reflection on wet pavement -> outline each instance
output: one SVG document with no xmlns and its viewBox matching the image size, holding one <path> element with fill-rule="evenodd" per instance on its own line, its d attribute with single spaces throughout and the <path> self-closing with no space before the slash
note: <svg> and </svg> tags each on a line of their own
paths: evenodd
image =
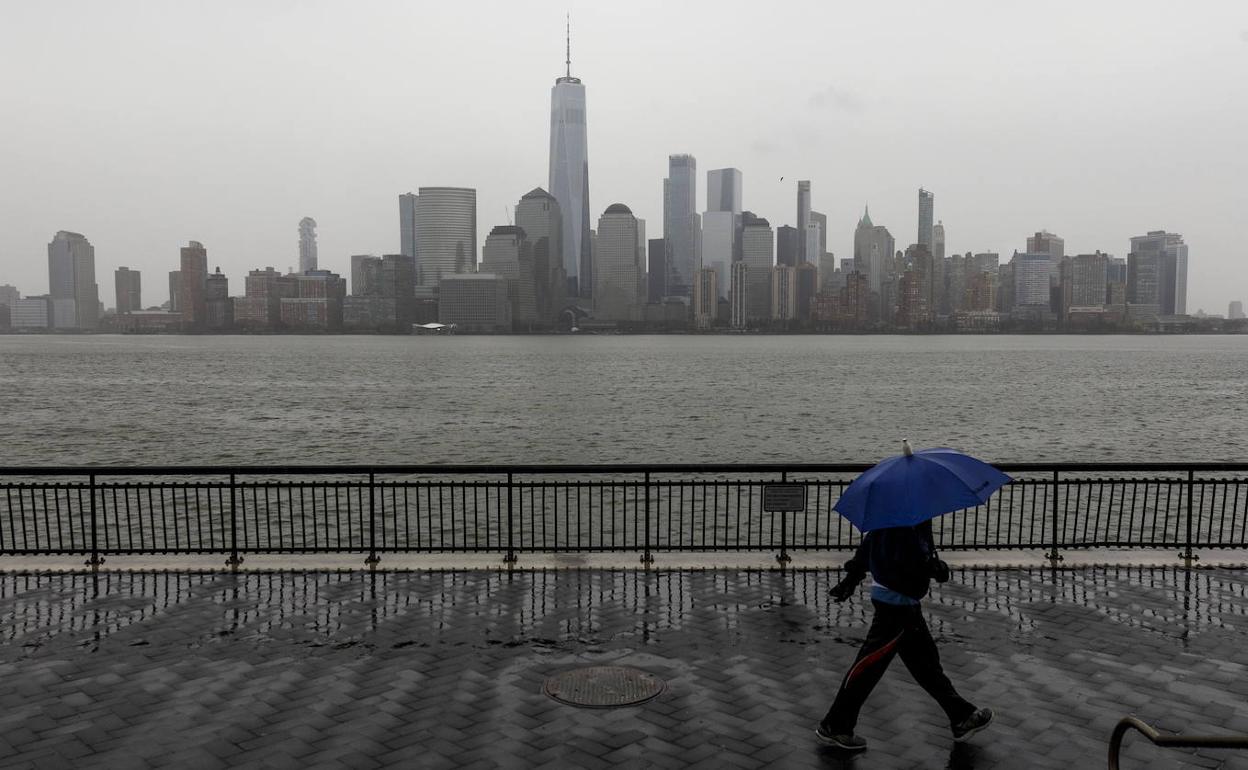
<svg viewBox="0 0 1248 770">
<path fill-rule="evenodd" d="M 865 590 L 853 601 L 836 605 L 826 594 L 837 572 L 617 572 L 585 571 L 529 572 L 0 575 L 0 675 L 9 686 L 0 701 L 0 758 L 51 766 L 70 761 L 223 764 L 258 761 L 297 765 L 325 762 L 456 766 L 464 763 L 598 765 L 644 760 L 669 767 L 730 754 L 740 766 L 838 766 L 839 758 L 815 747 L 809 735 L 869 622 Z M 929 600 L 929 619 L 951 677 L 970 699 L 998 708 L 999 722 L 970 746 L 953 747 L 939 713 L 897 664 L 868 703 L 859 730 L 873 747 L 854 767 L 1054 767 L 1103 762 L 1106 739 L 1116 719 L 1131 712 L 1168 730 L 1203 733 L 1248 732 L 1245 572 L 1124 567 L 1089 570 L 962 570 Z M 562 669 L 606 661 L 628 663 L 666 678 L 669 691 L 645 706 L 602 712 L 564 707 L 540 695 L 542 679 Z M 1248 767 L 1248 757 L 1212 752 L 1202 757 L 1134 743 L 1126 755 L 1154 766 Z"/>
</svg>

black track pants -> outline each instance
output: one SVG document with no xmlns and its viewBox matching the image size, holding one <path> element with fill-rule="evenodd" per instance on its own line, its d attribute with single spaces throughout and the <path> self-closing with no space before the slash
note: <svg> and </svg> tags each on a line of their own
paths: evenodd
<svg viewBox="0 0 1248 770">
<path fill-rule="evenodd" d="M 835 734 L 852 733 L 857 722 L 860 710 L 894 657 L 898 654 L 916 682 L 934 698 L 947 714 L 951 725 L 959 723 L 975 712 L 974 706 L 959 696 L 941 667 L 938 651 L 919 606 L 894 605 L 873 600 L 874 616 L 867 637 L 852 666 L 844 677 L 834 701 L 823 722 L 829 731 Z"/>
</svg>

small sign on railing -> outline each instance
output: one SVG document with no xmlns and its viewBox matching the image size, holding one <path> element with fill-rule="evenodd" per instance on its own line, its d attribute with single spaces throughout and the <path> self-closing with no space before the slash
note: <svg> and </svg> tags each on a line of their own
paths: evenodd
<svg viewBox="0 0 1248 770">
<path fill-rule="evenodd" d="M 806 484 L 764 484 L 763 489 L 763 511 L 768 512 L 803 512 L 806 508 Z"/>
</svg>

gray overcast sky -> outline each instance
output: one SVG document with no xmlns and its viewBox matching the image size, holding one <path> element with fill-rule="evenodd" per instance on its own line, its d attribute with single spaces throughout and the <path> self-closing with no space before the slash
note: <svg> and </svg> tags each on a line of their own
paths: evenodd
<svg viewBox="0 0 1248 770">
<path fill-rule="evenodd" d="M 431 2 L 424 0 L 353 2 L 126 2 L 6 0 L 0 30 L 0 280 L 31 294 L 47 291 L 46 244 L 58 228 L 82 232 L 95 244 L 101 299 L 113 305 L 112 269 L 123 264 L 144 271 L 144 304 L 163 302 L 181 244 L 200 239 L 239 295 L 247 269 L 297 265 L 297 220 L 318 219 L 321 265 L 347 274 L 350 254 L 398 251 L 397 195 L 426 184 L 476 187 L 481 240 L 523 193 L 547 182 L 549 90 L 562 69 L 564 12 L 573 16 L 573 72 L 587 84 L 593 220 L 612 202 L 625 202 L 661 235 L 661 183 L 668 153 L 688 152 L 699 161 L 699 208 L 704 205 L 705 170 L 732 165 L 743 170 L 746 207 L 778 224 L 794 222 L 796 179 L 812 179 L 814 208 L 829 215 L 829 250 L 850 257 L 853 227 L 865 201 L 902 246 L 915 240 L 918 186 L 934 191 L 950 252 L 1022 250 L 1028 234 L 1044 227 L 1066 238 L 1067 254 L 1100 250 L 1125 257 L 1130 236 L 1161 228 L 1182 233 L 1191 249 L 1189 308 L 1225 314 L 1229 299 L 1248 300 L 1248 251 L 1241 226 L 1248 204 L 1248 2 L 1118 0 L 822 2 Z"/>
</svg>

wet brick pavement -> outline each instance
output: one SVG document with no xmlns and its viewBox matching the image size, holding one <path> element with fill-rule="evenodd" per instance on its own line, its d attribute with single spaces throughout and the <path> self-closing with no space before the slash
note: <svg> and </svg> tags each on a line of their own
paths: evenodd
<svg viewBox="0 0 1248 770">
<path fill-rule="evenodd" d="M 1113 568 L 1069 571 L 961 570 L 929 600 L 929 617 L 950 676 L 971 701 L 996 708 L 999 720 L 968 744 L 953 745 L 940 713 L 897 662 L 866 706 L 859 729 L 872 748 L 852 761 L 816 745 L 811 732 L 865 632 L 864 594 L 839 606 L 825 595 L 837 572 L 527 572 L 203 574 L 0 575 L 0 764 L 7 766 L 544 767 L 757 767 L 956 768 L 1103 767 L 1108 734 L 1119 717 L 1132 712 L 1164 729 L 1201 733 L 1248 732 L 1248 572 Z M 545 677 L 573 667 L 613 663 L 633 665 L 664 677 L 669 687 L 659 698 L 637 707 L 597 711 L 561 705 L 540 693 Z M 1162 751 L 1129 737 L 1126 767 L 1248 767 L 1248 753 Z"/>
</svg>

